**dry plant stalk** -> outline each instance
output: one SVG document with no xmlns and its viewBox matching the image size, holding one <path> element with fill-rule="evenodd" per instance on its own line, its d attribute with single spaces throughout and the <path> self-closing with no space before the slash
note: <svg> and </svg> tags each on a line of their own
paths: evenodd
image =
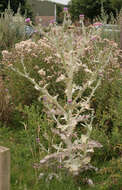
<svg viewBox="0 0 122 190">
<path fill-rule="evenodd" d="M 122 12 L 120 15 L 120 48 L 122 51 Z"/>
</svg>

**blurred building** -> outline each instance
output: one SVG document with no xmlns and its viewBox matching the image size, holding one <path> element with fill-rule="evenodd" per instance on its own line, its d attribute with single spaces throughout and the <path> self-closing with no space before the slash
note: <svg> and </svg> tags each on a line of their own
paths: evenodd
<svg viewBox="0 0 122 190">
<path fill-rule="evenodd" d="M 41 19 L 42 25 L 46 25 L 45 26 L 49 24 L 51 20 L 56 20 L 56 5 L 59 4 L 65 6 L 67 6 L 70 1 L 71 0 L 29 0 L 30 3 L 32 7 L 36 23 L 39 23 Z"/>
</svg>

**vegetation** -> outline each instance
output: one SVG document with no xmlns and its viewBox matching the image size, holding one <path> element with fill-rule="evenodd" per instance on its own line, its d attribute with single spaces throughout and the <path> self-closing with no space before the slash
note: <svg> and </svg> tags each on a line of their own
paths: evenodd
<svg viewBox="0 0 122 190">
<path fill-rule="evenodd" d="M 8 9 L 7 8 L 3 14 L 1 14 L 0 23 L 0 41 L 1 47 L 0 45 L 0 50 L 7 49 L 8 49 L 14 46 L 15 43 L 19 41 L 24 39 L 25 37 L 25 18 L 21 16 L 20 12 L 19 11 L 14 15 L 13 11 L 9 8 Z"/>
<path fill-rule="evenodd" d="M 84 14 L 86 18 L 88 18 L 92 20 L 99 16 L 100 16 L 101 12 L 101 7 L 102 5 L 104 9 L 106 14 L 109 15 L 111 15 L 112 12 L 114 16 L 116 16 L 116 12 L 119 12 L 122 7 L 122 1 L 120 0 L 72 0 L 70 6 L 70 12 L 72 16 L 73 20 L 77 20 L 78 19 L 80 14 Z"/>
<path fill-rule="evenodd" d="M 28 4 L 28 0 L 1 0 L 0 3 L 0 13 L 3 13 L 8 7 L 8 3 L 15 14 L 16 12 L 17 14 L 17 11 L 20 5 L 21 9 L 21 14 L 25 15 L 23 14 L 25 14 L 29 17 L 32 17 L 32 9 L 29 3 Z"/>
<path fill-rule="evenodd" d="M 48 179 L 48 173 L 51 171 L 45 167 L 44 171 L 46 171 L 45 176 L 46 177 L 38 179 L 39 174 L 43 172 L 43 170 L 39 171 L 37 167 L 33 164 L 38 162 L 40 158 L 40 146 L 36 139 L 38 136 L 37 127 L 38 123 L 41 123 L 40 130 L 41 128 L 40 135 L 40 141 L 44 141 L 42 135 L 46 130 L 49 135 L 49 130 L 51 126 L 48 125 L 46 117 L 40 115 L 39 107 L 33 105 L 25 108 L 25 112 L 28 116 L 23 121 L 27 123 L 29 128 L 25 128 L 22 124 L 22 117 L 21 118 L 20 114 L 18 118 L 17 113 L 14 119 L 14 123 L 9 127 L 1 125 L 0 132 L 0 145 L 3 146 L 9 147 L 11 152 L 11 188 L 14 190 L 18 189 L 19 190 L 25 189 L 32 190 L 46 189 L 49 190 L 57 189 L 63 190 L 61 189 L 68 190 L 66 189 L 77 190 L 80 188 L 85 190 L 98 190 L 96 189 L 106 190 L 110 189 L 117 190 L 121 190 L 122 183 L 121 180 L 121 171 L 122 167 L 121 165 L 122 161 L 121 158 L 122 144 L 121 140 L 122 138 L 121 134 L 116 131 L 110 135 L 106 135 L 102 129 L 100 130 L 96 128 L 93 132 L 92 137 L 96 139 L 102 143 L 103 147 L 100 151 L 95 151 L 95 155 L 92 159 L 92 163 L 98 168 L 97 172 L 91 170 L 81 174 L 75 182 L 71 175 L 67 175 L 67 172 L 57 167 L 53 168 L 51 172 L 56 172 L 62 178 L 57 180 L 55 177 L 51 180 Z M 86 178 L 91 178 L 94 183 L 94 187 L 89 187 L 86 183 Z M 45 142 L 46 146 L 51 146 L 46 142 Z M 50 136 L 50 142 L 52 137 Z"/>
<path fill-rule="evenodd" d="M 72 27 L 67 9 L 63 13 L 66 19 L 63 26 L 56 26 L 55 23 L 51 23 L 46 33 L 44 31 L 42 38 L 38 35 L 39 25 L 36 32 L 31 39 L 27 39 L 23 36 L 16 34 L 13 42 L 11 36 L 5 34 L 0 42 L 7 42 L 5 46 L 1 49 L 0 80 L 0 146 L 5 146 L 10 148 L 11 154 L 11 190 L 37 190 L 41 189 L 48 190 L 68 190 L 78 190 L 82 189 L 91 190 L 106 190 L 110 189 L 115 190 L 121 190 L 122 184 L 121 179 L 122 159 L 121 161 L 122 151 L 122 117 L 121 119 L 122 111 L 122 81 L 120 69 L 121 59 L 120 51 L 117 44 L 112 39 L 106 39 L 101 35 L 102 29 L 92 26 L 84 27 L 82 16 L 80 22 L 83 25 L 77 29 Z M 45 156 L 55 153 L 60 153 L 68 147 L 67 142 L 63 140 L 68 131 L 64 127 L 67 121 L 61 117 L 60 106 L 69 114 L 75 105 L 73 101 L 78 95 L 77 104 L 81 104 L 82 111 L 80 114 L 80 122 L 73 124 L 73 131 L 67 139 L 72 142 L 73 151 L 65 159 L 74 162 L 74 153 L 78 152 L 75 156 L 75 161 L 81 157 L 88 159 L 84 162 L 81 158 L 82 167 L 77 166 L 77 162 L 66 167 L 64 156 L 61 160 L 56 159 L 41 165 L 40 159 L 44 161 Z M 85 143 L 87 146 L 90 139 L 94 139 L 94 144 L 102 147 L 93 151 L 93 146 L 90 147 L 91 153 L 86 153 L 87 148 L 81 151 L 75 149 L 74 141 L 82 147 Z M 75 68 L 76 70 L 71 82 L 76 85 L 71 89 L 69 83 L 71 76 L 69 76 L 70 71 Z M 72 112 L 74 119 L 76 114 L 80 111 L 80 106 Z M 90 81 L 89 87 L 82 92 L 84 85 Z M 67 66 L 70 62 L 69 59 L 72 54 L 73 64 Z M 55 134 L 57 126 L 61 129 L 59 134 Z M 2 22 L 5 23 L 7 16 L 2 18 Z M 59 93 L 58 99 L 51 99 Z M 2 31 L 5 31 L 6 26 L 4 23 Z M 79 90 L 82 94 L 82 98 L 78 94 Z M 91 86 L 91 76 L 94 78 Z M 97 86 L 99 79 L 102 82 Z M 87 103 L 85 109 L 83 103 Z M 81 65 L 77 68 L 76 63 Z M 63 91 L 65 87 L 68 91 Z M 15 18 L 12 14 L 11 19 Z M 109 60 L 106 65 L 106 60 Z M 58 109 L 55 108 L 58 104 Z M 23 21 L 26 19 L 22 17 Z M 5 13 L 9 15 L 9 12 Z"/>
</svg>

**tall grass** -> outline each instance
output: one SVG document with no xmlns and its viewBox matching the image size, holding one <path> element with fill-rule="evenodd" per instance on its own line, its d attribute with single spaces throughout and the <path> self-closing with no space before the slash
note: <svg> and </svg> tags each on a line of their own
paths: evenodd
<svg viewBox="0 0 122 190">
<path fill-rule="evenodd" d="M 103 24 L 102 33 L 102 37 L 103 39 L 106 38 L 110 40 L 115 41 L 120 47 L 120 20 L 121 10 L 119 14 L 116 10 L 116 18 L 112 12 L 110 15 L 106 14 L 105 10 L 104 9 L 102 5 L 101 8 L 101 13 L 99 17 L 98 15 L 97 19 L 96 17 L 94 21 L 99 21 Z"/>
<path fill-rule="evenodd" d="M 18 9 L 18 11 L 14 16 L 14 13 L 10 8 L 9 6 L 5 11 L 5 12 L 1 14 L 0 21 L 0 50 L 11 48 L 15 43 L 24 39 L 25 37 L 25 19 L 20 13 L 20 9 Z"/>
</svg>

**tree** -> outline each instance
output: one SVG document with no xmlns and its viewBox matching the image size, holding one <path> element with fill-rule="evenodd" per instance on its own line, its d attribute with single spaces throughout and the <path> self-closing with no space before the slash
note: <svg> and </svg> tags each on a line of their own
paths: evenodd
<svg viewBox="0 0 122 190">
<path fill-rule="evenodd" d="M 7 7 L 7 3 L 6 5 L 7 1 L 3 0 L 1 0 L 0 5 L 0 12 L 2 12 L 6 9 L 4 8 Z"/>
<path fill-rule="evenodd" d="M 101 5 L 103 5 L 103 7 L 106 13 L 109 15 L 112 13 L 113 13 L 115 17 L 116 15 L 116 8 L 119 11 L 122 6 L 122 0 L 71 0 L 71 2 L 69 6 L 69 9 L 73 20 L 79 19 L 78 18 L 80 14 L 84 14 L 86 17 L 91 19 L 92 20 L 96 17 L 101 15 Z"/>
<path fill-rule="evenodd" d="M 118 10 L 119 12 L 122 8 L 122 0 L 111 0 L 111 3 L 113 8 Z"/>
</svg>

